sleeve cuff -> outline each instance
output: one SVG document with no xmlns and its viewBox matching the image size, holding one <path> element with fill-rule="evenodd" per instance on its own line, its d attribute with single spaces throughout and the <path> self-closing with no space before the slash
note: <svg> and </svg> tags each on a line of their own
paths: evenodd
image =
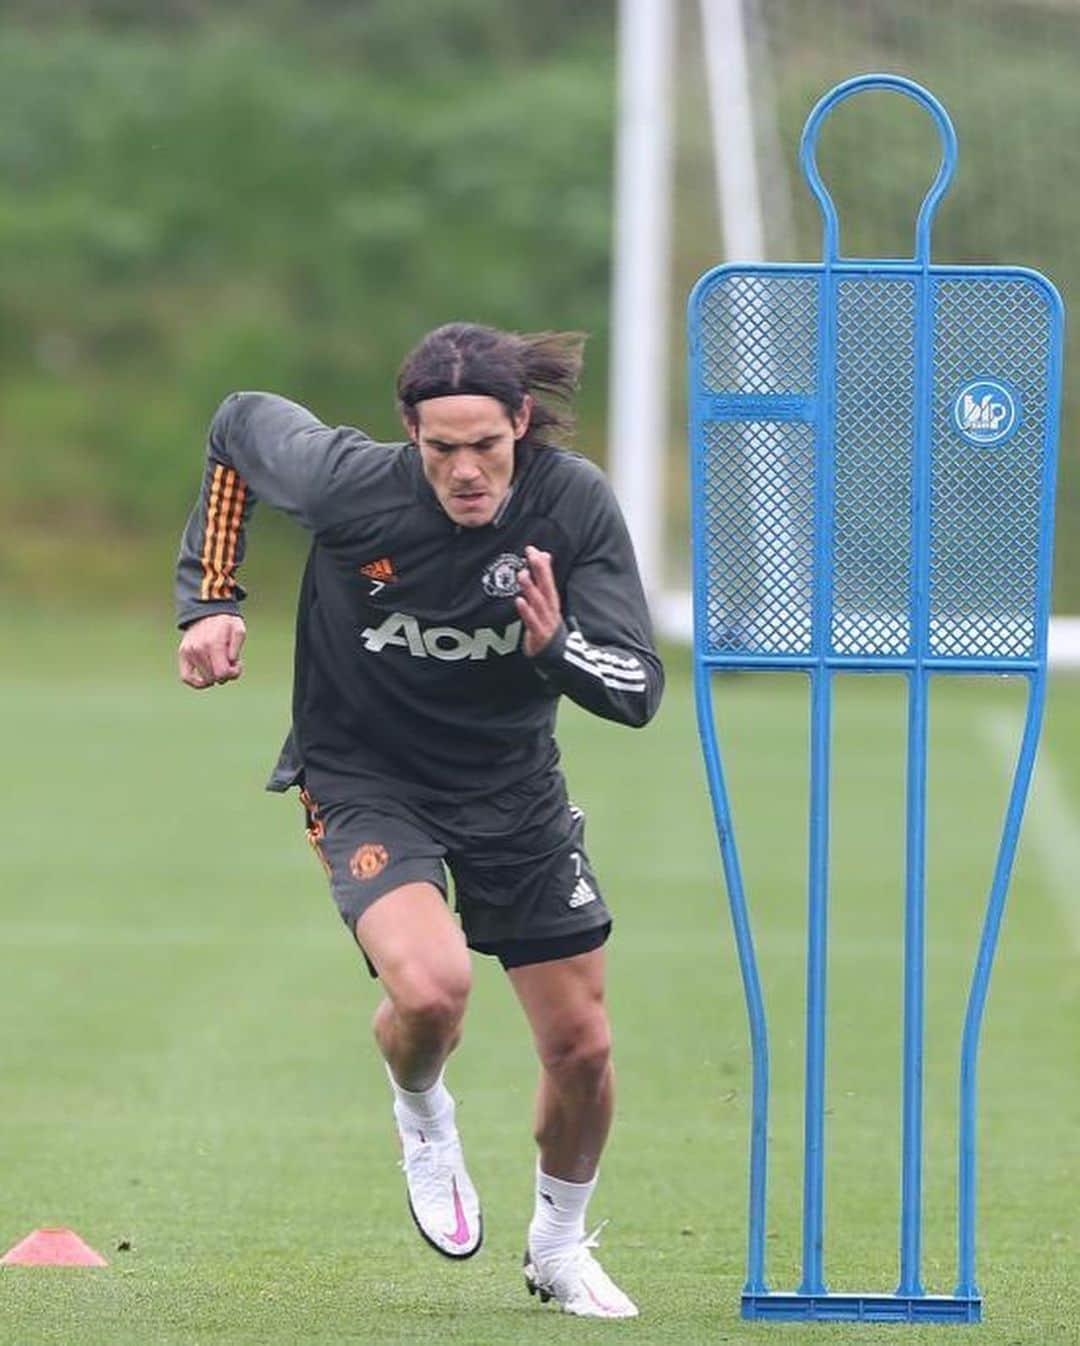
<svg viewBox="0 0 1080 1346">
<path fill-rule="evenodd" d="M 566 623 L 562 621 L 547 645 L 532 658 L 533 665 L 541 672 L 549 672 L 561 664 L 568 634 Z"/>
<path fill-rule="evenodd" d="M 198 621 L 210 616 L 224 614 L 242 616 L 239 604 L 231 601 L 211 601 L 205 602 L 191 603 L 178 608 L 176 616 L 176 624 L 179 629 L 184 630 Z"/>
</svg>

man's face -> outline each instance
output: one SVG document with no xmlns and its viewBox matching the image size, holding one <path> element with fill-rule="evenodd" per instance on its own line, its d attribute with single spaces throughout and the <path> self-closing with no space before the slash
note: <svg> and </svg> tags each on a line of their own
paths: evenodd
<svg viewBox="0 0 1080 1346">
<path fill-rule="evenodd" d="M 501 401 L 486 395 L 457 394 L 424 400 L 416 405 L 413 419 L 405 418 L 406 429 L 417 442 L 425 475 L 443 509 L 455 524 L 475 528 L 492 522 L 510 488 L 515 464 L 514 444 L 526 433 L 533 402 L 527 395 L 518 414 L 511 419 Z"/>
</svg>

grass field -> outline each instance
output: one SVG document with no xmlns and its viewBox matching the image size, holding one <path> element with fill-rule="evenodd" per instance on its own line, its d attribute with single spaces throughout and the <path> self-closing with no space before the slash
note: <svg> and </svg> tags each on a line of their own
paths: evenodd
<svg viewBox="0 0 1080 1346">
<path fill-rule="evenodd" d="M 987 1321 L 978 1328 L 774 1327 L 741 1323 L 737 1307 L 745 1256 L 748 1052 L 745 1017 L 698 752 L 686 664 L 673 658 L 667 701 L 655 725 L 637 736 L 566 709 L 560 731 L 574 796 L 588 810 L 590 849 L 618 918 L 609 963 L 622 1101 L 592 1214 L 609 1218 L 603 1260 L 643 1308 L 639 1321 L 595 1325 L 558 1316 L 525 1296 L 518 1267 L 531 1197 L 530 1103 L 535 1073 L 525 1026 L 497 966 L 479 964 L 468 1034 L 450 1074 L 473 1172 L 485 1201 L 489 1237 L 483 1255 L 461 1267 L 445 1263 L 418 1241 L 405 1210 L 385 1086 L 366 1026 L 376 996 L 347 940 L 301 834 L 296 803 L 259 793 L 287 718 L 288 632 L 254 620 L 246 682 L 196 697 L 175 685 L 167 620 L 8 615 L 0 695 L 5 753 L 0 907 L 2 1247 L 40 1225 L 71 1224 L 111 1261 L 107 1270 L 0 1269 L 0 1340 L 13 1346 L 199 1346 L 203 1343 L 588 1342 L 621 1338 L 650 1343 L 895 1340 L 1055 1345 L 1080 1341 L 1077 1287 L 1080 1102 L 1076 815 L 1080 812 L 1080 683 L 1062 679 L 1052 686 L 1046 744 L 990 997 L 982 1059 L 980 1269 Z M 834 1289 L 889 1290 L 895 1285 L 899 1130 L 901 712 L 897 687 L 866 678 L 840 686 L 831 993 L 826 1273 Z M 772 1018 L 775 1094 L 768 1244 L 772 1284 L 792 1289 L 798 1252 L 806 692 L 800 680 L 740 678 L 721 684 L 722 719 L 733 746 L 734 795 Z M 952 1290 L 955 1072 L 961 1010 L 1007 777 L 1001 750 L 1019 708 L 1012 685 L 943 686 L 934 703 L 928 1028 L 925 1271 L 929 1290 Z"/>
</svg>

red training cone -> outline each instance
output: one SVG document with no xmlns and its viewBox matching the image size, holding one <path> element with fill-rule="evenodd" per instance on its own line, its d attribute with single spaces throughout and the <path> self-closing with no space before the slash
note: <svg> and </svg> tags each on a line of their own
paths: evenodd
<svg viewBox="0 0 1080 1346">
<path fill-rule="evenodd" d="M 104 1266 L 109 1265 L 102 1256 L 81 1239 L 79 1235 L 69 1228 L 43 1228 L 34 1231 L 9 1250 L 0 1260 L 0 1264 L 13 1265 Z"/>
</svg>

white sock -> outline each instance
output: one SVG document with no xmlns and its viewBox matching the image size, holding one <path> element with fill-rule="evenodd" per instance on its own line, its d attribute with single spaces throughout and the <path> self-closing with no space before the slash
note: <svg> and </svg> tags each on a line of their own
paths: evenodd
<svg viewBox="0 0 1080 1346">
<path fill-rule="evenodd" d="M 424 1143 L 446 1139 L 453 1135 L 455 1127 L 455 1102 L 445 1084 L 443 1071 L 428 1089 L 419 1091 L 406 1090 L 398 1084 L 387 1064 L 387 1074 L 394 1093 L 394 1110 L 396 1119 L 404 1137 Z"/>
<path fill-rule="evenodd" d="M 544 1173 L 537 1165 L 535 1208 L 528 1235 L 528 1248 L 533 1257 L 541 1262 L 557 1258 L 584 1240 L 586 1208 L 597 1182 L 597 1176 L 587 1183 L 574 1183 L 552 1177 Z"/>
</svg>

